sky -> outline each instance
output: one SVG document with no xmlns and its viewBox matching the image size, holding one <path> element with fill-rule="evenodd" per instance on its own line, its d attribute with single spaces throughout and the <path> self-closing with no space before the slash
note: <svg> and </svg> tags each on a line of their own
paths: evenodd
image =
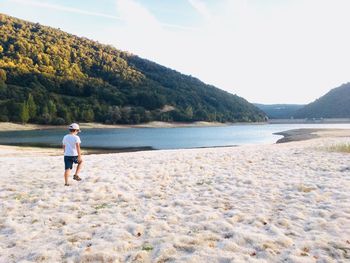
<svg viewBox="0 0 350 263">
<path fill-rule="evenodd" d="M 0 0 L 0 12 L 23 19 L 58 28 L 73 34 L 89 38 L 135 54 L 176 70 L 182 73 L 196 77 L 207 83 L 243 97 L 251 102 L 270 104 L 277 103 L 289 103 L 302 104 L 312 102 L 332 89 L 350 81 L 349 67 L 350 59 L 350 0 L 344 0 Z"/>
</svg>

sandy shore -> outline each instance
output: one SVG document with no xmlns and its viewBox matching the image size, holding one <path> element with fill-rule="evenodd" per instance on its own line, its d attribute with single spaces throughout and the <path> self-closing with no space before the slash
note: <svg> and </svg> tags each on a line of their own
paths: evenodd
<svg viewBox="0 0 350 263">
<path fill-rule="evenodd" d="M 0 145 L 0 157 L 16 157 L 14 156 L 21 157 L 30 157 L 35 155 L 40 156 L 62 156 L 63 152 L 62 148 L 42 147 L 20 146 L 16 146 Z M 82 148 L 82 155 L 100 154 L 119 153 L 128 152 L 145 151 L 152 150 L 147 147 L 136 147 L 132 148 L 110 149 L 90 149 Z"/>
<path fill-rule="evenodd" d="M 54 151 L 47 148 L 24 154 L 20 147 L 0 146 L 0 164 L 2 168 L 0 175 L 0 262 L 316 262 L 349 262 L 350 255 L 350 154 L 325 151 L 327 146 L 342 143 L 350 143 L 350 138 L 327 138 L 283 144 L 204 149 L 159 151 L 85 156 L 85 165 L 82 182 L 71 181 L 71 187 L 63 187 L 63 162 L 61 156 L 50 156 Z"/>
<path fill-rule="evenodd" d="M 165 128 L 188 127 L 199 127 L 222 126 L 229 125 L 229 123 L 209 122 L 202 122 L 202 121 L 190 123 L 166 122 L 153 121 L 155 122 L 151 122 L 142 124 L 130 125 L 110 125 L 98 123 L 80 123 L 81 129 L 100 128 L 121 128 L 119 129 L 126 128 Z M 67 125 L 59 126 L 49 125 L 27 124 L 22 124 L 7 122 L 0 122 L 0 131 L 24 130 L 29 130 L 52 129 L 67 129 Z"/>
<path fill-rule="evenodd" d="M 275 133 L 276 135 L 280 135 L 284 136 L 284 137 L 278 140 L 277 143 L 282 143 L 308 140 L 316 138 L 338 137 L 350 137 L 350 129 L 293 129 L 295 130 L 291 130 Z"/>
</svg>

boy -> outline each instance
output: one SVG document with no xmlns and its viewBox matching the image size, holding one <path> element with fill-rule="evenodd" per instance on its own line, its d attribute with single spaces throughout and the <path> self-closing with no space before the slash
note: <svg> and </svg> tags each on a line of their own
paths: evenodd
<svg viewBox="0 0 350 263">
<path fill-rule="evenodd" d="M 83 161 L 81 156 L 81 152 L 80 145 L 81 141 L 79 137 L 77 135 L 80 131 L 79 125 L 75 123 L 72 123 L 68 128 L 70 132 L 69 134 L 65 135 L 62 141 L 64 153 L 65 172 L 64 174 L 65 186 L 69 186 L 68 182 L 68 178 L 70 174 L 70 171 L 73 167 L 73 163 L 79 164 L 77 165 L 76 171 L 73 177 L 74 180 L 80 181 L 81 179 L 78 175 L 81 169 L 82 163 Z"/>
</svg>

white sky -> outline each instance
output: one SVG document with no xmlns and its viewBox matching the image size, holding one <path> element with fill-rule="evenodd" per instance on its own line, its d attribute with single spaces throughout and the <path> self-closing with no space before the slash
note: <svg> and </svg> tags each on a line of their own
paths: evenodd
<svg viewBox="0 0 350 263">
<path fill-rule="evenodd" d="M 173 10 L 168 10 L 169 16 L 168 21 L 161 21 L 159 14 L 148 5 L 158 1 L 134 0 L 115 0 L 112 13 L 104 16 L 115 16 L 115 21 L 97 31 L 79 30 L 61 27 L 64 30 L 115 45 L 119 49 L 126 50 L 184 73 L 197 77 L 203 81 L 243 97 L 251 102 L 268 103 L 309 103 L 334 88 L 350 80 L 348 65 L 350 58 L 350 0 L 180 0 L 187 3 L 187 7 L 198 18 L 185 25 L 176 19 L 177 13 Z M 90 14 L 93 21 L 98 21 L 104 14 L 96 11 L 96 14 Z M 23 0 L 8 0 L 8 3 L 24 4 Z M 63 1 L 51 1 L 58 5 Z M 84 10 L 83 1 L 80 10 Z M 104 4 L 104 0 L 98 2 Z"/>
</svg>

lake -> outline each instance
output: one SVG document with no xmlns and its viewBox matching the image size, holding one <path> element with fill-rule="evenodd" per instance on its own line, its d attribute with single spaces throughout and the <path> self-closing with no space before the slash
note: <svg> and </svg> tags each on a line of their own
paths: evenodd
<svg viewBox="0 0 350 263">
<path fill-rule="evenodd" d="M 350 124 L 244 124 L 242 125 L 236 125 L 216 127 L 197 127 L 175 128 L 136 128 L 116 129 L 112 128 L 102 129 L 85 129 L 79 135 L 82 140 L 82 147 L 93 148 L 115 149 L 128 148 L 155 149 L 174 149 L 189 148 L 242 145 L 249 144 L 264 144 L 275 143 L 281 136 L 272 133 L 293 129 L 306 128 L 339 128 L 350 129 Z M 49 129 L 46 130 L 0 132 L 0 144 L 15 145 L 26 145 L 49 146 L 57 147 L 61 145 L 62 138 L 68 131 L 60 129 Z"/>
</svg>

